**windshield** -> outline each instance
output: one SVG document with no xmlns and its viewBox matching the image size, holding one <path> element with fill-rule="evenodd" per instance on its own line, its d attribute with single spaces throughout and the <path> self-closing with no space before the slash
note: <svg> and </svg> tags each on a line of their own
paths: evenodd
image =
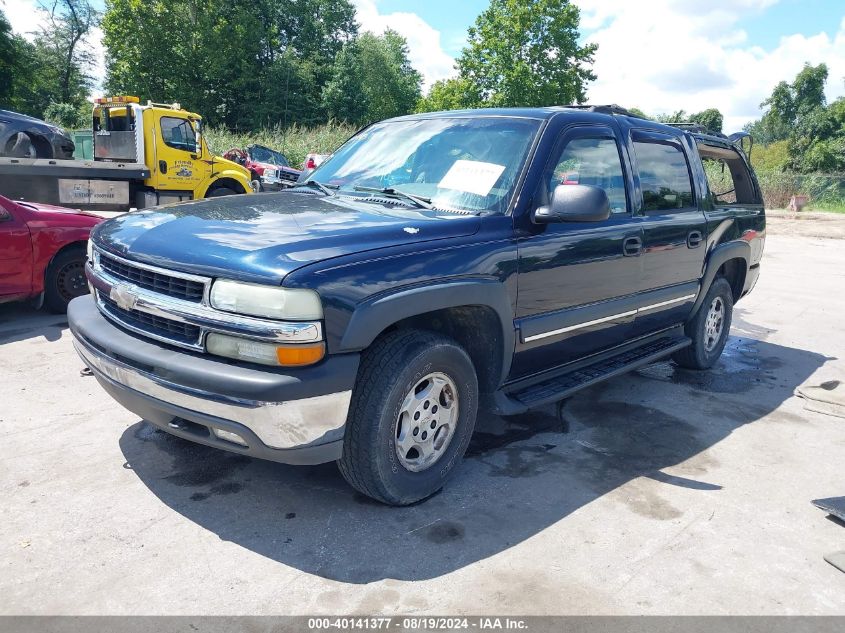
<svg viewBox="0 0 845 633">
<path fill-rule="evenodd" d="M 502 212 L 506 210 L 526 156 L 541 123 L 532 119 L 497 117 L 473 118 L 443 118 L 384 122 L 373 125 L 351 139 L 311 175 L 311 179 L 338 188 L 339 193 L 363 195 L 357 188 L 390 189 L 429 200 L 437 209 L 478 212 L 485 211 Z"/>
<path fill-rule="evenodd" d="M 251 158 L 254 162 L 259 162 L 281 166 L 288 166 L 288 163 L 285 157 L 280 153 L 261 146 L 252 146 L 249 150 Z"/>
</svg>

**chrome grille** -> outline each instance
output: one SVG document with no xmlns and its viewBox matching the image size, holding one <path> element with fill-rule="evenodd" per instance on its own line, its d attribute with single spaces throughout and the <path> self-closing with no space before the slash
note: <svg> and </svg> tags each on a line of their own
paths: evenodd
<svg viewBox="0 0 845 633">
<path fill-rule="evenodd" d="M 278 175 L 280 179 L 292 182 L 296 182 L 298 179 L 298 175 L 294 173 L 278 170 Z"/>
<path fill-rule="evenodd" d="M 193 346 L 199 343 L 201 335 L 201 329 L 197 326 L 169 319 L 137 310 L 127 310 L 122 308 L 115 302 L 103 293 L 98 293 L 98 298 L 103 310 L 115 320 L 131 328 L 142 331 L 158 338 Z"/>
<path fill-rule="evenodd" d="M 170 275 L 133 265 L 111 257 L 103 253 L 99 253 L 99 264 L 106 271 L 115 277 L 132 283 L 144 288 L 170 296 L 198 303 L 202 301 L 205 288 L 204 283 Z"/>
</svg>

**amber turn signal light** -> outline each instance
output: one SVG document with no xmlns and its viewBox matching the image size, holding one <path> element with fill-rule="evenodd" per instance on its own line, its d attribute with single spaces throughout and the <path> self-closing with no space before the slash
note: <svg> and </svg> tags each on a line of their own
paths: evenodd
<svg viewBox="0 0 845 633">
<path fill-rule="evenodd" d="M 276 353 L 279 365 L 286 366 L 301 366 L 313 364 L 321 360 L 325 354 L 325 343 L 322 342 L 314 344 L 277 347 Z"/>
</svg>

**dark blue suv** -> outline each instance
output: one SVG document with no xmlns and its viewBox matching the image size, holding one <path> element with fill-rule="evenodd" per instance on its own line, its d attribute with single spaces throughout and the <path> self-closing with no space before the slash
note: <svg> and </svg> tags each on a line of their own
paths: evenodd
<svg viewBox="0 0 845 633">
<path fill-rule="evenodd" d="M 91 237 L 87 274 L 93 295 L 72 301 L 68 314 L 77 350 L 104 388 L 121 404 L 156 426 L 181 437 L 247 455 L 295 465 L 338 461 L 343 476 L 360 492 L 389 504 L 410 504 L 436 492 L 457 467 L 469 443 L 479 409 L 506 416 L 559 400 L 584 387 L 669 355 L 684 367 L 707 369 L 719 358 L 728 336 L 733 305 L 752 289 L 759 275 L 766 220 L 759 186 L 737 138 L 638 119 L 616 106 L 458 111 L 410 116 L 377 123 L 359 132 L 298 186 L 286 192 L 202 200 L 130 213 L 97 226 Z"/>
</svg>

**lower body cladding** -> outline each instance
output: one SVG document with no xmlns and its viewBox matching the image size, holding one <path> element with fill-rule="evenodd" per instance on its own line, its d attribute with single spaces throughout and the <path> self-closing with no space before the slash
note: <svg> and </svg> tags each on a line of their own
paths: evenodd
<svg viewBox="0 0 845 633">
<path fill-rule="evenodd" d="M 130 334 L 105 319 L 99 312 L 90 297 L 83 297 L 70 303 L 68 317 L 77 352 L 107 393 L 128 410 L 157 427 L 185 439 L 239 453 L 288 464 L 319 464 L 339 459 L 342 452 L 344 430 L 359 359 L 358 355 L 330 356 L 317 366 L 285 371 L 235 364 L 210 356 L 174 350 Z"/>
</svg>

